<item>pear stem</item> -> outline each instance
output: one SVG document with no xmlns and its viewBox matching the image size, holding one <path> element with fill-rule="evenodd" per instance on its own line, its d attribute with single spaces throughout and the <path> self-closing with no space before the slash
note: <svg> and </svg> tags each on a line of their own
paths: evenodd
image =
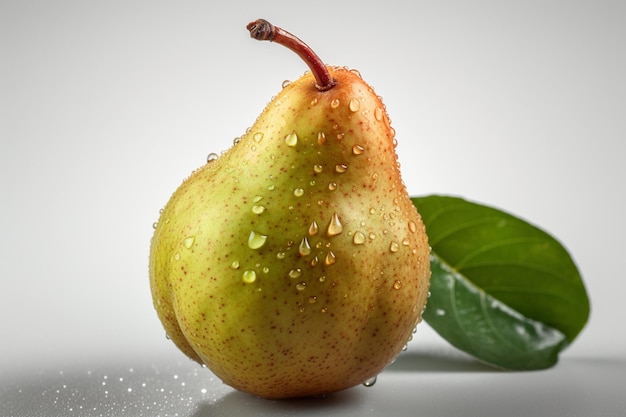
<svg viewBox="0 0 626 417">
<path fill-rule="evenodd" d="M 320 91 L 326 91 L 334 87 L 336 82 L 330 74 L 326 66 L 310 47 L 296 36 L 285 30 L 272 24 L 268 21 L 263 19 L 259 19 L 248 24 L 247 28 L 250 32 L 251 37 L 257 40 L 268 40 L 277 43 L 290 49 L 303 59 L 310 69 L 316 80 L 316 88 Z"/>
</svg>

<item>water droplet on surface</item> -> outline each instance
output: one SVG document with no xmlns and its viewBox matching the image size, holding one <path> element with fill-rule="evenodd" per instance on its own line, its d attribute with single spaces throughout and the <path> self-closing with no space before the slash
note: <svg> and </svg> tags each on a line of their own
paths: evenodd
<svg viewBox="0 0 626 417">
<path fill-rule="evenodd" d="M 207 157 L 207 163 L 213 162 L 219 158 L 219 155 L 216 153 L 212 153 L 214 152 L 210 153 L 209 153 Z"/>
<path fill-rule="evenodd" d="M 296 289 L 299 291 L 303 291 L 306 287 L 306 282 L 298 282 L 300 283 L 296 284 Z"/>
<path fill-rule="evenodd" d="M 323 166 L 319 164 L 315 164 L 313 170 L 314 168 L 314 172 L 318 174 L 322 172 L 323 170 Z"/>
<path fill-rule="evenodd" d="M 298 197 L 302 197 L 304 194 L 304 189 L 300 188 L 295 188 L 293 192 L 294 196 Z"/>
<path fill-rule="evenodd" d="M 409 221 L 408 226 L 409 230 L 413 233 L 415 233 L 417 230 L 417 226 L 415 222 L 411 221 Z"/>
<path fill-rule="evenodd" d="M 336 109 L 338 106 L 339 108 L 340 103 L 339 99 L 333 99 L 330 104 L 331 106 L 331 108 Z"/>
<path fill-rule="evenodd" d="M 446 311 L 442 309 L 439 308 L 435 310 L 435 314 L 438 316 L 444 316 L 446 313 Z"/>
<path fill-rule="evenodd" d="M 258 132 L 253 135 L 253 140 L 258 143 L 263 139 L 264 135 L 262 132 Z"/>
<path fill-rule="evenodd" d="M 375 233 L 371 232 L 368 237 L 370 238 L 368 239 L 374 240 L 376 237 Z"/>
<path fill-rule="evenodd" d="M 352 146 L 352 153 L 355 155 L 361 155 L 364 151 L 364 147 L 360 145 L 356 144 Z"/>
<path fill-rule="evenodd" d="M 335 236 L 343 232 L 343 226 L 336 212 L 332 216 L 330 221 L 327 227 L 326 234 L 330 237 Z"/>
<path fill-rule="evenodd" d="M 259 215 L 263 213 L 265 211 L 265 207 L 260 205 L 254 205 L 252 208 L 252 212 L 255 214 Z"/>
<path fill-rule="evenodd" d="M 311 106 L 315 106 L 318 102 L 318 99 L 316 98 L 314 98 L 310 103 Z"/>
<path fill-rule="evenodd" d="M 234 260 L 231 264 L 230 268 L 235 270 L 239 269 L 240 265 L 239 261 L 238 260 Z"/>
<path fill-rule="evenodd" d="M 247 270 L 243 272 L 242 277 L 244 283 L 252 283 L 256 281 L 256 272 L 253 270 Z"/>
<path fill-rule="evenodd" d="M 294 132 L 292 132 L 285 137 L 285 142 L 288 146 L 293 147 L 295 147 L 296 146 L 298 141 L 298 137 L 296 133 Z"/>
<path fill-rule="evenodd" d="M 348 167 L 346 164 L 337 164 L 335 167 L 335 171 L 338 173 L 344 173 L 347 171 Z"/>
<path fill-rule="evenodd" d="M 152 225 L 153 229 L 156 229 L 158 225 L 158 222 L 154 222 Z"/>
<path fill-rule="evenodd" d="M 401 281 L 397 280 L 393 283 L 393 288 L 397 290 L 399 290 L 402 286 L 402 285 Z"/>
<path fill-rule="evenodd" d="M 276 258 L 281 260 L 285 258 L 286 254 L 283 252 L 278 252 L 276 256 L 278 257 Z"/>
<path fill-rule="evenodd" d="M 300 277 L 302 273 L 302 270 L 299 268 L 295 269 L 290 270 L 288 274 L 290 278 L 294 279 Z"/>
<path fill-rule="evenodd" d="M 300 256 L 307 256 L 311 254 L 311 247 L 307 238 L 308 237 L 304 237 L 300 243 L 299 248 L 299 252 Z"/>
<path fill-rule="evenodd" d="M 323 275 L 319 277 L 319 282 L 324 282 L 326 280 L 326 276 Z"/>
<path fill-rule="evenodd" d="M 179 259 L 180 261 L 180 253 L 176 253 L 174 256 L 174 260 L 178 261 Z"/>
<path fill-rule="evenodd" d="M 328 184 L 328 188 L 331 192 L 332 191 L 336 190 L 337 186 L 337 183 L 333 182 L 332 182 Z"/>
<path fill-rule="evenodd" d="M 291 80 L 284 80 L 281 85 L 282 88 L 285 88 L 291 84 Z"/>
<path fill-rule="evenodd" d="M 319 145 L 320 145 L 324 144 L 326 140 L 326 136 L 325 133 L 319 131 L 317 140 Z"/>
<path fill-rule="evenodd" d="M 362 78 L 361 74 L 360 73 L 357 69 L 350 69 L 350 72 L 357 76 L 357 77 Z"/>
<path fill-rule="evenodd" d="M 310 296 L 308 299 L 309 304 L 313 304 L 316 303 L 317 299 L 317 297 L 315 296 Z"/>
<path fill-rule="evenodd" d="M 370 387 L 374 386 L 377 380 L 377 377 L 375 376 L 373 377 L 372 377 L 363 382 L 362 385 L 366 387 Z"/>
<path fill-rule="evenodd" d="M 275 189 L 275 185 L 270 185 L 266 188 L 270 191 L 273 191 Z"/>
<path fill-rule="evenodd" d="M 382 121 L 384 113 L 384 111 L 382 108 L 378 107 L 377 107 L 374 112 L 375 119 L 378 121 Z"/>
<path fill-rule="evenodd" d="M 316 221 L 313 221 L 310 225 L 308 231 L 308 232 L 310 236 L 314 236 L 318 233 L 319 229 L 318 225 Z"/>
<path fill-rule="evenodd" d="M 248 247 L 255 250 L 260 248 L 266 243 L 267 237 L 267 236 L 254 231 L 251 231 L 248 240 Z"/>
<path fill-rule="evenodd" d="M 352 98 L 349 103 L 349 109 L 353 112 L 357 112 L 360 108 L 360 103 L 358 99 L 354 98 Z"/>
<path fill-rule="evenodd" d="M 391 242 L 389 249 L 393 254 L 399 250 L 399 244 L 396 242 Z"/>
<path fill-rule="evenodd" d="M 407 246 L 409 246 L 410 242 L 411 241 L 407 238 L 406 238 L 402 240 L 402 245 Z"/>
<path fill-rule="evenodd" d="M 325 266 L 329 266 L 335 263 L 336 262 L 336 258 L 335 254 L 331 251 L 329 251 L 324 261 Z"/>
<path fill-rule="evenodd" d="M 365 243 L 366 238 L 364 234 L 361 232 L 359 231 L 355 233 L 353 237 L 353 243 L 359 245 Z"/>
<path fill-rule="evenodd" d="M 256 195 L 253 200 L 254 203 L 256 203 L 260 202 L 263 198 L 264 197 L 260 195 Z"/>
</svg>

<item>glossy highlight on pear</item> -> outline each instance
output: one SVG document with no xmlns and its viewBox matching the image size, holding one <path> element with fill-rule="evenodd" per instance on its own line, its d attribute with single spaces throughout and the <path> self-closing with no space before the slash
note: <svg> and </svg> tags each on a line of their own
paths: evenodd
<svg viewBox="0 0 626 417">
<path fill-rule="evenodd" d="M 206 366 L 226 384 L 259 397 L 275 399 L 322 395 L 361 385 L 372 386 L 375 378 L 406 346 L 427 302 L 430 248 L 421 218 L 410 199 L 402 179 L 395 150 L 396 137 L 382 102 L 358 71 L 324 64 L 305 43 L 289 33 L 260 19 L 248 25 L 252 38 L 272 41 L 296 52 L 310 69 L 297 80 L 285 82 L 254 123 L 223 154 L 213 154 L 181 184 L 168 201 L 155 228 L 150 250 L 150 284 L 156 312 L 172 342 L 189 357 Z"/>
</svg>

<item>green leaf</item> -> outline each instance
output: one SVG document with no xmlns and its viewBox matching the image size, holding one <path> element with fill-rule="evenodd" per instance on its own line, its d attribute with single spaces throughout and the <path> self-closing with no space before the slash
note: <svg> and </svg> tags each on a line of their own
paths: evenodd
<svg viewBox="0 0 626 417">
<path fill-rule="evenodd" d="M 431 264 L 431 295 L 423 318 L 436 331 L 453 345 L 487 363 L 507 369 L 538 369 L 550 367 L 557 361 L 559 352 L 572 342 L 586 324 L 589 314 L 589 300 L 578 269 L 566 249 L 553 237 L 536 227 L 510 214 L 456 197 L 440 196 L 428 196 L 411 198 L 424 220 L 432 251 Z"/>
</svg>

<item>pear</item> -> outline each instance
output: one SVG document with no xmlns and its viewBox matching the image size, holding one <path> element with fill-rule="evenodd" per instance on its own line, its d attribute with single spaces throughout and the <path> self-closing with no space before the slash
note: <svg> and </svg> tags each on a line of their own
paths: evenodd
<svg viewBox="0 0 626 417">
<path fill-rule="evenodd" d="M 368 382 L 393 361 L 410 339 L 427 301 L 430 274 L 429 261 L 430 250 L 421 217 L 410 200 L 400 174 L 395 147 L 395 134 L 382 101 L 355 70 L 324 65 L 308 46 L 293 35 L 260 19 L 247 26 L 254 38 L 272 40 L 297 52 L 311 68 L 296 81 L 284 85 L 245 134 L 227 151 L 203 165 L 180 185 L 162 211 L 151 242 L 149 273 L 154 306 L 168 336 L 185 355 L 206 366 L 227 385 L 260 397 L 273 399 L 324 395 Z"/>
</svg>

